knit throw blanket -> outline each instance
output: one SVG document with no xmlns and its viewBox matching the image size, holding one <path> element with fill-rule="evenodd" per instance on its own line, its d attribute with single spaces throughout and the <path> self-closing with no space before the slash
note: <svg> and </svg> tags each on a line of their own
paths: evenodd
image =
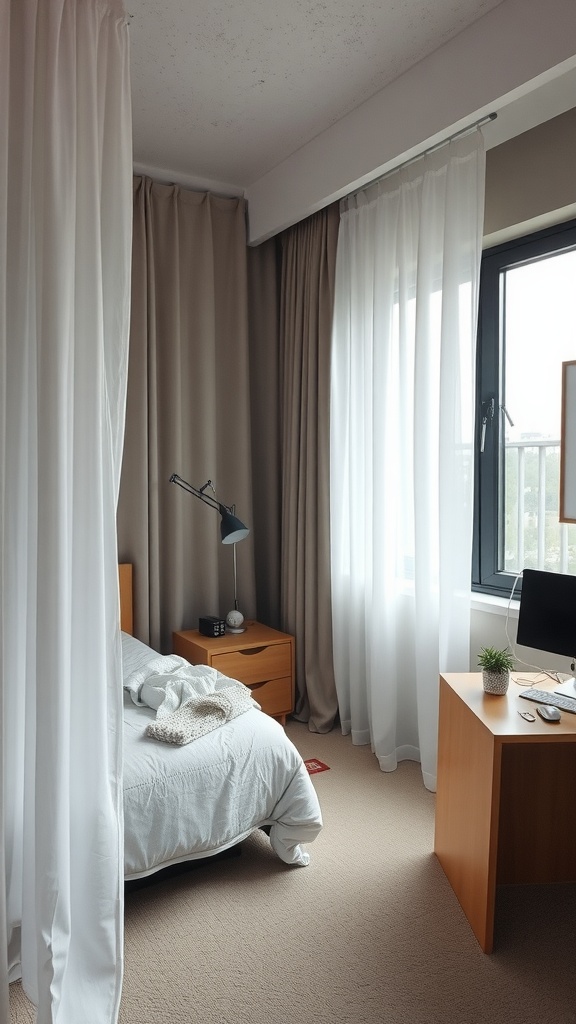
<svg viewBox="0 0 576 1024">
<path fill-rule="evenodd" d="M 208 694 L 190 698 L 173 712 L 162 715 L 159 708 L 156 720 L 148 725 L 146 732 L 148 736 L 173 744 L 183 745 L 206 734 L 257 705 L 252 698 L 249 688 L 239 682 Z"/>
</svg>

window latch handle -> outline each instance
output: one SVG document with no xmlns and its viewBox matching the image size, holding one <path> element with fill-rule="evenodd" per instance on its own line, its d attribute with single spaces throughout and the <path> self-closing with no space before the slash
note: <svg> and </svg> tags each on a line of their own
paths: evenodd
<svg viewBox="0 0 576 1024">
<path fill-rule="evenodd" d="M 495 399 L 493 398 L 482 404 L 482 418 L 481 431 L 480 452 L 483 453 L 485 448 L 485 442 L 486 430 L 488 419 L 492 420 L 494 415 Z"/>
</svg>

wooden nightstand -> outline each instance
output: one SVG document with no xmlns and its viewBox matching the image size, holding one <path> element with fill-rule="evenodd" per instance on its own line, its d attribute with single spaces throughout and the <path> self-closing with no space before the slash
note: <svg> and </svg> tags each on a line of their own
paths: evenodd
<svg viewBox="0 0 576 1024">
<path fill-rule="evenodd" d="M 295 674 L 294 637 L 251 620 L 243 634 L 227 634 L 221 637 L 206 637 L 197 630 L 186 630 L 173 633 L 173 652 L 193 664 L 203 664 L 211 666 L 225 675 L 242 682 L 252 690 L 254 699 L 260 704 L 262 710 L 285 725 L 287 715 L 292 712 L 294 704 L 294 680 Z"/>
</svg>

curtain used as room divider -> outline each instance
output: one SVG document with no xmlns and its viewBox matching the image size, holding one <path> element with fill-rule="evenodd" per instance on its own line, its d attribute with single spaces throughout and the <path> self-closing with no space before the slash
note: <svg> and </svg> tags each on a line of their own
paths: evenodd
<svg viewBox="0 0 576 1024">
<path fill-rule="evenodd" d="M 37 1024 L 112 1024 L 117 1019 L 123 960 L 122 687 L 115 516 L 123 435 L 128 345 L 132 158 L 127 18 L 120 0 L 20 0 L 0 5 L 0 625 L 1 870 L 0 875 L 0 1020 L 8 1020 L 8 981 L 21 976 L 25 992 L 37 1006 Z"/>
<path fill-rule="evenodd" d="M 172 630 L 197 627 L 199 615 L 224 616 L 233 606 L 233 554 L 231 546 L 221 544 L 218 513 L 168 480 L 174 472 L 198 488 L 211 479 L 219 502 L 236 506 L 237 516 L 251 528 L 250 536 L 237 545 L 238 604 L 245 617 L 255 617 L 254 548 L 256 541 L 253 526 L 245 200 L 197 192 L 138 176 L 134 178 L 132 305 L 125 444 L 118 515 L 119 556 L 134 565 L 134 615 L 136 636 L 166 654 L 172 649 Z"/>
<path fill-rule="evenodd" d="M 475 343 L 484 191 L 484 144 L 477 131 L 405 167 L 343 203 L 337 258 L 331 396 L 331 552 L 335 671 L 342 728 L 356 743 L 370 743 L 383 770 L 393 770 L 402 758 L 420 759 L 425 786 L 435 789 L 439 672 L 466 669 L 469 663 L 471 554 L 472 534 Z"/>
</svg>

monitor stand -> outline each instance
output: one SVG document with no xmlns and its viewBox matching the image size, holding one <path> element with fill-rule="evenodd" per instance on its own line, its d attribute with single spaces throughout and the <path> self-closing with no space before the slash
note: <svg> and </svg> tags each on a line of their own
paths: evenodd
<svg viewBox="0 0 576 1024">
<path fill-rule="evenodd" d="M 576 699 L 576 677 L 571 677 L 554 687 L 554 693 L 561 695 L 571 697 Z"/>
</svg>

